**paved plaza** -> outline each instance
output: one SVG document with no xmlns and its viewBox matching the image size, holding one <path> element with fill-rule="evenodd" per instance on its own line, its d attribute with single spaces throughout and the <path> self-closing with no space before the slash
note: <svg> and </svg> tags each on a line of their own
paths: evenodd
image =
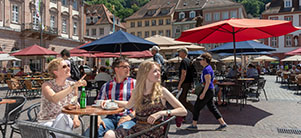
<svg viewBox="0 0 301 138">
<path fill-rule="evenodd" d="M 301 130 L 301 119 L 299 118 L 301 113 L 301 104 L 297 103 L 301 100 L 301 96 L 295 94 L 296 90 L 288 90 L 286 86 L 279 83 L 275 83 L 275 76 L 264 76 L 267 80 L 265 88 L 268 97 L 268 101 L 266 101 L 263 92 L 260 96 L 260 101 L 254 100 L 248 100 L 246 105 L 240 112 L 240 106 L 235 104 L 231 104 L 225 107 L 218 107 L 229 127 L 224 131 L 213 131 L 218 126 L 218 122 L 206 107 L 201 112 L 198 124 L 198 131 L 190 131 L 185 129 L 192 121 L 192 114 L 187 115 L 186 122 L 178 129 L 173 121 L 169 133 L 169 137 L 174 138 L 213 138 L 238 138 L 242 137 L 259 138 L 280 138 L 289 137 L 287 138 L 301 137 L 301 134 L 289 134 L 279 133 L 277 129 Z M 39 99 L 34 99 L 32 100 L 28 100 L 24 108 L 29 106 L 34 103 L 39 102 Z M 4 97 L 7 88 L 2 88 L 0 91 L 0 97 Z M 89 117 L 84 117 L 85 125 L 89 126 Z M 195 100 L 196 96 L 192 94 L 188 97 L 191 101 Z M 4 112 L 4 105 L 0 105 L 0 110 Z M 9 128 L 6 136 L 9 137 L 10 132 L 10 128 Z M 20 119 L 26 118 L 26 114 L 23 114 Z M 20 138 L 19 134 L 15 134 L 13 137 Z M 76 129 L 75 132 L 79 133 L 80 129 Z"/>
</svg>

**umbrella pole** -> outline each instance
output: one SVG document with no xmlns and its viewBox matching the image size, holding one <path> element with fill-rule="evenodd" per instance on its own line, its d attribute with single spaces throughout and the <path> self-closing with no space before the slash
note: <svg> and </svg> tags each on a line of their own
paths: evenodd
<svg viewBox="0 0 301 138">
<path fill-rule="evenodd" d="M 232 27 L 233 31 L 232 30 L 233 40 L 233 44 L 234 52 L 233 50 L 234 54 L 233 52 L 234 56 L 234 70 L 238 69 L 236 67 L 236 49 L 235 36 L 235 31 L 234 27 Z M 236 72 L 235 71 L 235 73 L 236 73 Z M 236 74 L 235 75 L 236 77 Z"/>
<path fill-rule="evenodd" d="M 122 44 L 118 44 L 120 45 L 120 57 L 121 59 L 122 51 Z"/>
</svg>

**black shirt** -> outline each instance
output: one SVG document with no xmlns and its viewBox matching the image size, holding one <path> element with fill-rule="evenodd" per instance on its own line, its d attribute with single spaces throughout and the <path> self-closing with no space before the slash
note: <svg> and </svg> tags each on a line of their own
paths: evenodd
<svg viewBox="0 0 301 138">
<path fill-rule="evenodd" d="M 193 77 L 192 73 L 190 69 L 190 60 L 188 58 L 184 58 L 181 62 L 180 64 L 179 71 L 179 79 L 181 79 L 181 74 L 182 70 L 186 70 L 186 75 L 185 79 L 183 83 L 189 83 L 193 82 Z"/>
</svg>

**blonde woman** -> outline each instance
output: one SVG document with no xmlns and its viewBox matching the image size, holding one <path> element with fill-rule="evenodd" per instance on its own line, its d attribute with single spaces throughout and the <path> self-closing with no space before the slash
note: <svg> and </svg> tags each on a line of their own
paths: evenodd
<svg viewBox="0 0 301 138">
<path fill-rule="evenodd" d="M 137 121 L 135 126 L 128 130 L 124 129 L 118 129 L 114 131 L 111 130 L 106 133 L 104 137 L 107 138 L 113 138 L 115 137 L 120 138 L 140 131 L 149 128 L 153 125 L 160 123 L 160 122 L 164 116 L 174 116 L 172 115 L 181 116 L 186 116 L 187 112 L 183 105 L 165 88 L 161 86 L 160 82 L 161 80 L 161 73 L 160 66 L 158 63 L 147 61 L 140 64 L 137 75 L 136 86 L 133 92 L 132 96 L 127 104 L 121 103 L 117 103 L 122 107 L 129 109 L 133 108 L 136 112 L 136 117 Z M 163 137 L 164 129 L 165 128 L 161 127 L 157 129 L 142 135 L 141 137 Z M 166 110 L 166 102 L 170 103 L 174 109 L 170 110 Z"/>
<path fill-rule="evenodd" d="M 68 115 L 61 113 L 62 107 L 73 103 L 73 104 L 77 103 L 77 99 L 72 98 L 77 96 L 78 87 L 82 86 L 86 86 L 86 82 L 83 78 L 76 82 L 70 81 L 66 79 L 70 77 L 70 69 L 69 64 L 67 64 L 65 60 L 61 58 L 58 58 L 51 61 L 48 66 L 48 71 L 54 79 L 43 83 L 42 88 L 41 105 L 41 109 L 38 115 L 38 122 L 44 125 L 65 130 L 70 132 L 72 129 L 80 126 L 80 122 L 77 115 L 72 118 Z M 56 136 L 59 137 L 61 136 Z"/>
</svg>

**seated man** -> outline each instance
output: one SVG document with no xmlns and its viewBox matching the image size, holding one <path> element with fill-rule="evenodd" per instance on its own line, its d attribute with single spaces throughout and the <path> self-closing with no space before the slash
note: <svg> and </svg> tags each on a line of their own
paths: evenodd
<svg viewBox="0 0 301 138">
<path fill-rule="evenodd" d="M 106 68 L 103 66 L 101 66 L 99 70 L 99 72 L 96 76 L 94 80 L 97 81 L 105 81 L 106 82 L 111 80 L 112 79 L 110 75 L 107 73 L 106 72 Z"/>
<path fill-rule="evenodd" d="M 98 95 L 96 99 L 99 100 L 107 100 L 112 99 L 119 102 L 126 101 L 130 99 L 132 92 L 135 86 L 136 80 L 132 78 L 128 77 L 130 72 L 130 66 L 127 60 L 123 59 L 117 59 L 113 62 L 112 67 L 113 71 L 114 69 L 115 74 L 115 78 L 112 80 L 106 83 L 102 86 Z M 133 126 L 135 125 L 135 121 L 133 121 L 131 116 L 127 115 L 123 117 L 123 113 L 118 114 L 114 115 L 109 115 L 105 118 L 101 119 L 100 115 L 98 118 L 98 124 L 99 128 L 98 131 L 99 137 L 103 137 L 105 133 L 109 130 L 115 130 L 115 129 L 120 127 L 125 129 L 129 129 Z M 89 129 L 85 132 L 85 136 L 89 136 Z"/>
<path fill-rule="evenodd" d="M 20 71 L 18 73 L 17 72 L 15 76 L 25 76 L 27 74 L 24 72 L 24 68 L 20 67 Z"/>
<path fill-rule="evenodd" d="M 252 64 L 249 64 L 248 69 L 246 73 L 247 78 L 257 78 L 259 76 L 258 73 L 257 69 L 254 68 L 256 67 Z"/>
</svg>

